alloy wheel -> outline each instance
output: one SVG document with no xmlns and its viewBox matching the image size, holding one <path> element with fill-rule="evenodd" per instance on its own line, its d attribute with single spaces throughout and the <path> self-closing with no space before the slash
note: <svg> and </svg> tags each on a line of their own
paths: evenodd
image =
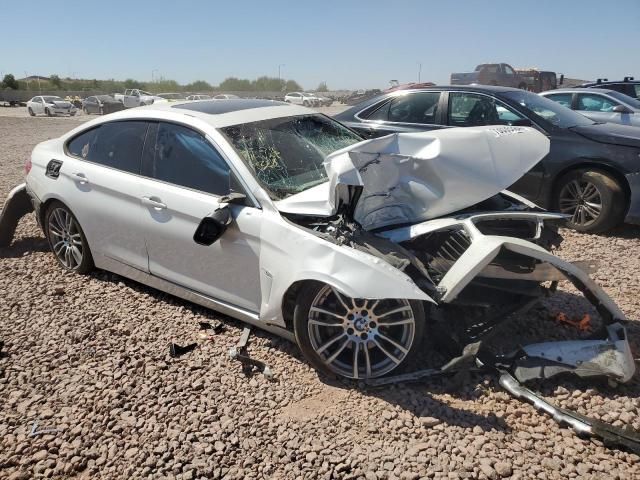
<svg viewBox="0 0 640 480">
<path fill-rule="evenodd" d="M 398 299 L 372 300 L 348 298 L 342 295 L 330 286 L 326 285 L 319 291 L 311 305 L 308 315 L 308 333 L 312 348 L 326 366 L 335 373 L 350 378 L 372 378 L 384 375 L 400 365 L 408 354 L 413 344 L 416 333 L 415 315 L 409 301 Z"/>
<path fill-rule="evenodd" d="M 561 213 L 571 215 L 570 222 L 576 225 L 586 226 L 591 224 L 599 218 L 603 207 L 601 193 L 596 185 L 587 180 L 575 179 L 570 181 L 562 187 L 559 196 L 559 209 Z"/>
<path fill-rule="evenodd" d="M 48 217 L 48 230 L 50 242 L 54 253 L 62 265 L 69 270 L 77 270 L 82 263 L 84 253 L 84 245 L 79 226 L 71 214 L 64 208 L 56 207 Z"/>
</svg>

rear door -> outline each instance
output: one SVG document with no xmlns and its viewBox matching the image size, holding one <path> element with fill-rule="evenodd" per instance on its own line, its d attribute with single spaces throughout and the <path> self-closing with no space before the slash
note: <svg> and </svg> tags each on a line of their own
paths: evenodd
<svg viewBox="0 0 640 480">
<path fill-rule="evenodd" d="M 230 206 L 234 220 L 222 237 L 208 247 L 193 242 L 194 234 L 201 220 L 221 206 L 221 197 L 229 193 L 234 176 L 226 160 L 209 140 L 199 132 L 183 125 L 161 122 L 154 124 L 152 135 L 156 141 L 148 141 L 144 151 L 143 170 L 146 178 L 141 182 L 145 235 L 149 256 L 149 269 L 153 275 L 189 289 L 255 312 L 259 311 L 260 299 L 259 272 L 259 240 L 262 210 L 251 206 L 235 205 Z"/>
<path fill-rule="evenodd" d="M 394 133 L 400 133 L 426 131 L 443 128 L 441 113 L 441 92 L 437 91 L 421 92 L 413 92 L 409 91 L 401 95 L 390 98 L 357 114 L 360 122 L 352 125 L 359 133 L 368 138 L 373 138 Z"/>
<path fill-rule="evenodd" d="M 61 190 L 65 196 L 63 200 L 72 210 L 84 231 L 93 254 L 98 263 L 101 255 L 141 270 L 148 271 L 148 261 L 142 226 L 143 214 L 140 202 L 140 182 L 141 156 L 148 126 L 145 121 L 119 121 L 106 123 L 75 136 L 66 145 L 65 152 L 58 182 L 64 183 Z"/>
</svg>

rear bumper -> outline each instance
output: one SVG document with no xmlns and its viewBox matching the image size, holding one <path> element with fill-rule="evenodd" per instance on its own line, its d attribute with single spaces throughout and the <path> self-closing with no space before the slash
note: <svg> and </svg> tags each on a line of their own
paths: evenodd
<svg viewBox="0 0 640 480">
<path fill-rule="evenodd" d="M 628 223 L 640 224 L 640 172 L 630 174 L 626 175 L 630 190 L 630 199 L 628 211 L 624 221 Z"/>
<path fill-rule="evenodd" d="M 30 196 L 27 192 L 26 184 L 23 183 L 14 188 L 9 194 L 0 213 L 0 247 L 8 247 L 12 242 L 18 222 L 25 215 L 33 211 L 34 207 Z"/>
</svg>

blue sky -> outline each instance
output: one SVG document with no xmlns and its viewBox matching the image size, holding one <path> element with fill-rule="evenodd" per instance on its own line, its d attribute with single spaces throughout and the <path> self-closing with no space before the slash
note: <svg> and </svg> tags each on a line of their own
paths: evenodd
<svg viewBox="0 0 640 480">
<path fill-rule="evenodd" d="M 313 89 L 323 80 L 332 88 L 385 88 L 389 80 L 416 81 L 419 62 L 423 64 L 421 80 L 447 84 L 450 72 L 470 71 L 479 62 L 504 61 L 516 67 L 532 66 L 564 73 L 568 77 L 591 79 L 601 76 L 611 79 L 630 74 L 640 77 L 638 38 L 640 31 L 640 0 L 562 2 L 549 0 L 521 1 L 412 1 L 408 0 L 238 1 L 151 1 L 34 0 L 3 2 L 0 50 L 0 72 L 23 77 L 24 73 L 81 77 L 150 80 L 153 74 L 185 83 L 201 78 L 215 85 L 228 76 L 252 78 L 262 75 L 278 76 L 278 64 L 283 64 L 282 77 L 295 79 L 307 89 Z"/>
</svg>

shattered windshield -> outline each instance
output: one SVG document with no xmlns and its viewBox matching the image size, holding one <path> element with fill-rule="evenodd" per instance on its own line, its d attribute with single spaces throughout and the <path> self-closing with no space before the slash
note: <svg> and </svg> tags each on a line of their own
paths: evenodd
<svg viewBox="0 0 640 480">
<path fill-rule="evenodd" d="M 253 171 L 256 177 L 269 194 L 272 199 L 279 200 L 300 192 L 327 181 L 327 174 L 323 164 L 325 157 L 335 151 L 362 141 L 360 137 L 340 124 L 322 115 L 314 114 L 279 118 L 225 127 L 220 130 L 240 156 Z"/>
</svg>

